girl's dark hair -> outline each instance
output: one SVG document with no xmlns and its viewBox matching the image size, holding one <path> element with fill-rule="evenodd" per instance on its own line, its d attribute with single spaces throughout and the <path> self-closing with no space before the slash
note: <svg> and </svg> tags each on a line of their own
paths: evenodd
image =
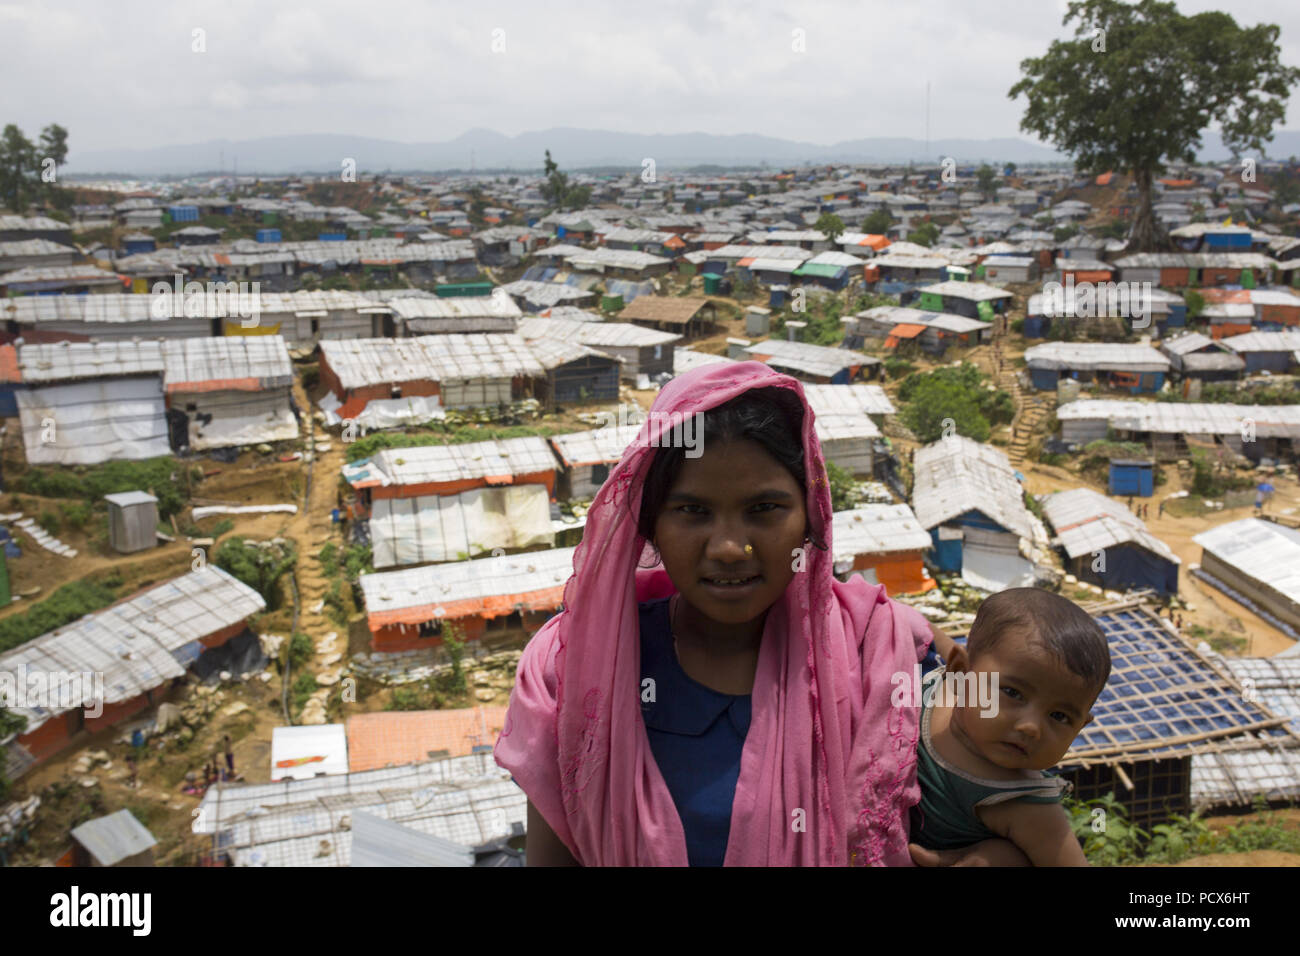
<svg viewBox="0 0 1300 956">
<path fill-rule="evenodd" d="M 704 412 L 700 436 L 706 443 L 722 443 L 734 440 L 748 440 L 756 442 L 794 477 L 806 498 L 806 468 L 802 437 L 804 405 L 788 388 L 768 387 L 748 391 L 721 405 Z M 667 497 L 681 470 L 686 448 L 676 446 L 659 448 L 646 474 L 637 529 L 643 538 L 653 541 L 658 518 Z"/>
</svg>

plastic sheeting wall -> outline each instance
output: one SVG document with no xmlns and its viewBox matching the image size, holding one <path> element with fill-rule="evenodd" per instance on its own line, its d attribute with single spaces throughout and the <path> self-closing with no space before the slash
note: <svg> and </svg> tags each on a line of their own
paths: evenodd
<svg viewBox="0 0 1300 956">
<path fill-rule="evenodd" d="M 117 378 L 29 389 L 16 393 L 27 461 L 31 464 L 96 464 L 112 460 L 139 460 L 170 454 L 161 377 L 157 376 Z"/>
<path fill-rule="evenodd" d="M 544 485 L 523 485 L 494 488 L 481 488 L 449 496 L 427 495 L 413 498 L 376 500 L 369 524 L 372 541 L 374 567 L 379 568 L 428 562 L 456 561 L 497 548 L 523 548 L 541 544 L 553 546 L 554 542 L 547 489 Z"/>
<path fill-rule="evenodd" d="M 183 411 L 189 419 L 189 441 L 192 449 L 198 450 L 294 439 L 299 436 L 299 426 L 289 406 L 289 387 L 282 387 L 258 391 L 226 391 L 195 393 L 173 393 L 171 407 Z M 199 416 L 210 416 L 211 420 L 204 423 Z"/>
</svg>

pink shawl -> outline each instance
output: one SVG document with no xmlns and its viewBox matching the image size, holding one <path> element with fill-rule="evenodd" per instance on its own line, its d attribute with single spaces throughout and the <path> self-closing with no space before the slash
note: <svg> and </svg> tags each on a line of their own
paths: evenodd
<svg viewBox="0 0 1300 956">
<path fill-rule="evenodd" d="M 753 690 L 751 725 L 744 743 L 725 865 L 912 865 L 906 846 L 908 809 L 920 799 L 915 770 L 918 710 L 890 705 L 895 673 L 910 677 L 932 638 L 920 614 L 887 598 L 883 588 L 854 577 L 847 585 L 833 578 L 832 553 L 808 545 L 805 566 L 767 615 Z M 564 594 L 564 610 L 546 622 L 525 648 L 495 756 L 582 865 L 687 865 L 685 834 L 673 800 L 653 758 L 640 710 L 640 641 L 637 602 L 673 594 L 676 590 L 663 568 L 637 569 L 654 552 L 636 529 L 645 474 L 671 421 L 651 414 L 591 505 Z M 791 389 L 803 404 L 809 526 L 831 545 L 831 498 L 812 413 L 799 382 L 756 361 L 709 365 L 676 377 L 658 394 L 652 412 L 691 415 L 722 404 L 749 389 L 773 386 Z"/>
</svg>

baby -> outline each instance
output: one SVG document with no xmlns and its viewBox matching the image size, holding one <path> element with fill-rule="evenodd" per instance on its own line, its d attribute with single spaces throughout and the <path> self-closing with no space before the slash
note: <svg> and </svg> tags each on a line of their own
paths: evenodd
<svg viewBox="0 0 1300 956">
<path fill-rule="evenodd" d="M 997 836 L 1012 840 L 1035 866 L 1087 866 L 1087 862 L 1060 801 L 1068 782 L 1042 772 L 1057 764 L 1078 734 L 1093 718 L 1090 710 L 1109 677 L 1111 664 L 1105 634 L 1090 616 L 1064 597 L 1036 588 L 1019 588 L 996 593 L 981 603 L 965 647 L 947 646 L 947 665 L 925 675 L 917 768 L 922 794 L 911 820 L 912 842 L 933 850 L 962 848 Z"/>
</svg>

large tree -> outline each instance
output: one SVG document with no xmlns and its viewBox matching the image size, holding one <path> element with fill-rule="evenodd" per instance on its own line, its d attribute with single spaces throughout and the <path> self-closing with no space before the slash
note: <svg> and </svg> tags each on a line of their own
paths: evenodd
<svg viewBox="0 0 1300 956">
<path fill-rule="evenodd" d="M 35 146 L 15 124 L 7 124 L 0 136 L 0 198 L 7 207 L 17 213 L 23 214 L 40 190 L 39 166 Z"/>
<path fill-rule="evenodd" d="M 1224 143 L 1238 156 L 1245 148 L 1262 152 L 1275 124 L 1283 119 L 1290 87 L 1300 81 L 1300 70 L 1279 63 L 1278 26 L 1269 24 L 1240 28 L 1231 16 L 1221 11 L 1182 16 L 1173 3 L 1143 0 L 1135 5 L 1111 0 L 1073 0 L 1062 22 L 1077 23 L 1073 40 L 1054 40 L 1045 55 L 1021 61 L 1022 78 L 1008 93 L 1012 100 L 1023 93 L 1029 102 L 1020 129 L 1040 136 L 1074 158 L 1077 166 L 1097 173 L 1112 169 L 1132 170 L 1139 190 L 1139 202 L 1131 233 L 1135 250 L 1157 249 L 1164 241 L 1152 213 L 1152 183 L 1170 162 L 1194 163 L 1204 130 L 1213 123 L 1219 126 Z"/>
</svg>

